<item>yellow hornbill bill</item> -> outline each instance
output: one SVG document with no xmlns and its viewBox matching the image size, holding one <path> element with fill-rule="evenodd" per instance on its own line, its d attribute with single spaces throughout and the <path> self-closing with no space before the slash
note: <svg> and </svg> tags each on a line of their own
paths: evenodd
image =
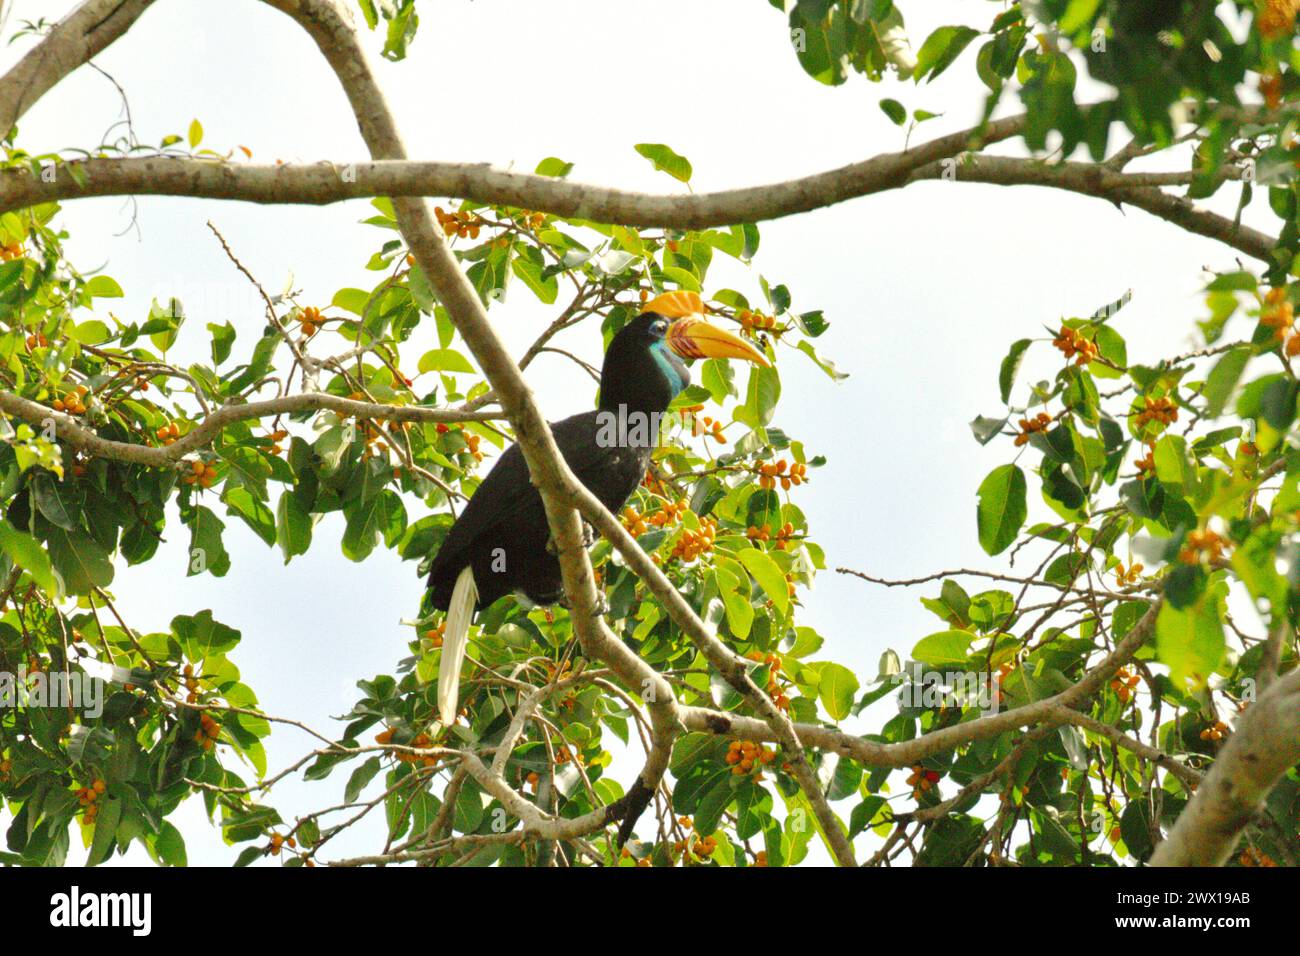
<svg viewBox="0 0 1300 956">
<path fill-rule="evenodd" d="M 612 512 L 617 513 L 642 481 L 659 437 L 659 422 L 673 399 L 691 382 L 684 359 L 739 358 L 769 367 L 768 358 L 751 343 L 704 320 L 701 297 L 689 291 L 659 294 L 644 305 L 642 312 L 614 335 L 607 349 L 601 375 L 598 409 L 574 415 L 550 426 L 556 443 L 573 474 Z M 430 568 L 430 604 L 447 612 L 438 680 L 438 703 L 441 722 L 450 725 L 458 711 L 458 686 L 473 614 L 510 593 L 531 605 L 553 605 L 563 597 L 561 569 L 551 544 L 542 498 L 530 481 L 524 457 L 516 444 L 501 455 L 447 534 Z"/>
</svg>

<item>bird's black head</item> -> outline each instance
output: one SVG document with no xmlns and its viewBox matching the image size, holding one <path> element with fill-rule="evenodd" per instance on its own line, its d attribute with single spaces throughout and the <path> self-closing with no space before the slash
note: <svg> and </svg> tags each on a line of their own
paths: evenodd
<svg viewBox="0 0 1300 956">
<path fill-rule="evenodd" d="M 697 292 L 677 291 L 660 294 L 646 303 L 642 312 L 615 335 L 607 351 L 601 378 L 601 410 L 618 412 L 621 406 L 630 412 L 652 413 L 665 411 L 670 403 L 690 382 L 690 375 L 682 359 L 739 358 L 764 366 L 771 365 L 766 355 L 749 342 L 704 320 L 705 306 Z"/>
<path fill-rule="evenodd" d="M 653 412 L 666 410 L 672 399 L 690 384 L 690 374 L 685 364 L 668 344 L 669 319 L 655 312 L 645 312 L 630 321 L 613 337 L 606 353 L 601 374 L 600 409 L 617 411 L 621 404 L 629 411 Z"/>
</svg>

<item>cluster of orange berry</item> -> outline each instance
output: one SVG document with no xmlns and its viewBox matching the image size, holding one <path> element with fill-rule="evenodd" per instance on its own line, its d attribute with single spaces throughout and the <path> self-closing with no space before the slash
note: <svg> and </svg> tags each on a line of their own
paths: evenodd
<svg viewBox="0 0 1300 956">
<path fill-rule="evenodd" d="M 1179 561 L 1186 564 L 1199 564 L 1203 559 L 1215 564 L 1222 560 L 1226 543 L 1218 534 L 1211 530 L 1194 530 L 1188 533 L 1183 547 L 1180 551 L 1178 557 Z"/>
<path fill-rule="evenodd" d="M 788 712 L 790 702 L 780 682 L 781 660 L 776 654 L 763 655 L 760 651 L 754 650 L 745 655 L 747 659 L 766 665 L 768 669 L 768 680 L 766 692 L 780 710 Z M 791 596 L 793 596 L 793 588 L 791 584 Z M 789 575 L 786 581 L 789 585 Z"/>
<path fill-rule="evenodd" d="M 194 741 L 201 746 L 203 750 L 208 751 L 212 749 L 215 741 L 221 732 L 220 724 L 206 713 L 200 713 L 200 726 L 194 735 Z"/>
<path fill-rule="evenodd" d="M 649 855 L 635 858 L 635 867 L 651 867 L 652 863 Z M 624 846 L 621 851 L 620 856 L 624 859 L 631 859 L 634 857 L 628 847 Z"/>
<path fill-rule="evenodd" d="M 702 555 L 712 551 L 717 533 L 716 520 L 709 518 L 702 518 L 699 530 L 692 530 L 688 528 L 683 528 L 680 536 L 672 550 L 672 557 L 685 562 L 690 562 Z"/>
<path fill-rule="evenodd" d="M 1260 323 L 1274 330 L 1274 336 L 1277 342 L 1288 342 L 1288 354 L 1293 355 L 1296 353 L 1290 350 L 1288 340 L 1292 338 L 1292 326 L 1294 319 L 1294 307 L 1287 297 L 1287 291 L 1283 286 L 1270 289 L 1265 295 L 1260 312 Z"/>
<path fill-rule="evenodd" d="M 180 436 L 180 429 L 178 423 L 173 421 L 157 429 L 155 433 L 157 438 L 161 441 L 163 445 L 172 445 Z"/>
<path fill-rule="evenodd" d="M 581 752 L 571 751 L 567 745 L 562 745 L 555 750 L 554 764 L 561 766 L 571 761 L 580 766 L 585 765 L 585 760 Z"/>
<path fill-rule="evenodd" d="M 85 385 L 78 385 L 73 391 L 60 398 L 53 400 L 52 405 L 54 410 L 73 415 L 80 415 L 86 413 L 86 407 L 84 403 L 84 398 L 90 392 Z"/>
<path fill-rule="evenodd" d="M 1156 468 L 1154 460 L 1154 453 L 1155 449 L 1154 445 L 1148 444 L 1146 454 L 1142 457 L 1136 460 L 1135 464 L 1137 468 L 1137 478 L 1141 480 L 1154 476 Z"/>
<path fill-rule="evenodd" d="M 411 764 L 419 763 L 427 767 L 435 765 L 439 759 L 433 755 L 420 755 L 400 751 L 393 754 L 399 762 Z M 433 746 L 433 742 L 427 733 L 422 732 L 414 737 L 407 746 L 417 749 L 426 749 Z M 382 745 L 392 744 L 395 732 L 394 728 L 388 728 L 375 736 L 375 741 Z"/>
<path fill-rule="evenodd" d="M 732 766 L 732 773 L 737 776 L 751 774 L 757 768 L 758 772 L 754 776 L 755 781 L 762 779 L 762 766 L 770 764 L 775 760 L 775 752 L 748 740 L 730 742 L 725 762 Z"/>
<path fill-rule="evenodd" d="M 936 785 L 940 779 L 940 774 L 933 770 L 928 770 L 921 765 L 914 765 L 906 783 L 913 788 L 912 794 L 914 799 L 920 799 L 922 795 Z"/>
<path fill-rule="evenodd" d="M 190 471 L 181 477 L 182 482 L 189 485 L 197 485 L 203 488 L 210 488 L 216 480 L 218 474 L 216 468 L 212 465 L 199 460 L 195 460 L 190 463 Z"/>
<path fill-rule="evenodd" d="M 25 249 L 22 243 L 18 241 L 14 241 L 6 244 L 0 245 L 0 261 L 10 261 L 21 258 L 25 255 Z"/>
<path fill-rule="evenodd" d="M 1122 586 L 1132 585 L 1137 583 L 1144 569 L 1144 565 L 1140 563 L 1134 563 L 1126 569 L 1122 562 L 1116 564 L 1115 575 L 1117 583 Z"/>
<path fill-rule="evenodd" d="M 1078 331 L 1063 324 L 1057 337 L 1053 341 L 1053 345 L 1061 351 L 1067 360 L 1074 359 L 1076 365 L 1082 366 L 1096 359 L 1098 355 L 1098 350 L 1096 345 L 1082 336 Z"/>
<path fill-rule="evenodd" d="M 716 849 L 717 841 L 712 837 L 693 832 L 686 839 L 675 841 L 673 846 L 674 855 L 685 852 L 701 859 L 711 856 Z M 684 828 L 693 829 L 693 823 L 690 817 L 682 816 L 676 821 Z"/>
<path fill-rule="evenodd" d="M 1033 433 L 1044 431 L 1053 420 L 1050 414 L 1043 412 L 1032 418 L 1025 418 L 1020 420 L 1018 424 L 1022 431 L 1016 437 L 1014 443 L 1018 448 L 1028 443 Z"/>
<path fill-rule="evenodd" d="M 782 459 L 772 463 L 758 463 L 754 465 L 752 470 L 759 475 L 759 486 L 768 490 L 774 490 L 778 482 L 784 490 L 807 482 L 806 473 L 806 465 L 798 462 L 792 463 Z"/>
<path fill-rule="evenodd" d="M 49 343 L 47 337 L 42 333 L 35 333 L 27 336 L 25 340 L 26 347 L 30 350 L 39 347 L 47 347 Z"/>
<path fill-rule="evenodd" d="M 283 449 L 280 443 L 288 437 L 288 432 L 283 429 L 279 429 L 268 434 L 268 438 L 272 443 L 269 449 L 270 454 L 275 455 L 280 455 Z"/>
<path fill-rule="evenodd" d="M 1261 72 L 1257 85 L 1260 95 L 1269 109 L 1276 109 L 1282 104 L 1283 82 L 1280 73 L 1274 69 Z"/>
<path fill-rule="evenodd" d="M 182 676 L 182 684 L 186 689 L 187 693 L 186 702 L 192 704 L 197 702 L 199 688 L 198 679 L 193 672 L 192 665 L 188 663 L 184 665 Z"/>
<path fill-rule="evenodd" d="M 285 845 L 292 849 L 297 847 L 296 839 L 291 834 L 287 837 L 277 832 L 273 832 L 270 836 L 270 842 L 267 848 L 269 852 L 272 856 L 278 856 Z"/>
<path fill-rule="evenodd" d="M 771 542 L 777 550 L 785 550 L 795 532 L 795 528 L 791 522 L 787 522 L 777 530 L 774 536 L 770 525 L 766 524 L 760 527 L 751 525 L 746 532 L 746 536 L 752 541 L 758 541 Z"/>
<path fill-rule="evenodd" d="M 97 799 L 106 791 L 106 782 L 101 778 L 96 778 L 91 785 L 79 789 L 76 793 L 78 802 L 85 812 L 84 817 L 86 824 L 93 823 L 98 813 Z"/>
<path fill-rule="evenodd" d="M 546 222 L 546 214 L 544 213 L 527 210 L 521 210 L 517 217 L 517 221 L 524 227 L 535 231 L 541 228 Z"/>
<path fill-rule="evenodd" d="M 1263 39 L 1271 41 L 1288 36 L 1294 31 L 1297 14 L 1300 10 L 1300 0 L 1264 0 L 1256 16 L 1255 25 L 1258 32 Z"/>
<path fill-rule="evenodd" d="M 1204 729 L 1200 732 L 1199 736 L 1202 741 L 1221 741 L 1229 732 L 1229 728 L 1223 721 L 1216 721 L 1214 724 Z"/>
<path fill-rule="evenodd" d="M 472 455 L 476 462 L 482 462 L 484 456 L 480 448 L 481 437 L 479 435 L 465 432 L 462 436 L 468 448 L 469 453 Z"/>
<path fill-rule="evenodd" d="M 440 207 L 435 207 L 435 215 L 446 235 L 464 238 L 477 239 L 481 228 L 485 223 L 481 216 L 473 213 L 448 213 Z"/>
<path fill-rule="evenodd" d="M 763 850 L 756 853 L 753 865 L 756 867 L 769 867 L 767 851 Z"/>
<path fill-rule="evenodd" d="M 424 637 L 428 640 L 429 644 L 432 649 L 442 648 L 446 625 L 445 619 L 436 626 L 425 631 Z"/>
<path fill-rule="evenodd" d="M 698 859 L 707 859 L 716 851 L 717 840 L 711 836 L 703 836 L 695 835 L 693 839 L 677 841 L 673 846 L 678 853 L 687 851 Z"/>
<path fill-rule="evenodd" d="M 723 426 L 721 422 L 708 416 L 700 416 L 694 418 L 692 426 L 692 436 L 705 435 L 717 442 L 723 444 L 727 443 L 727 439 L 722 430 Z"/>
<path fill-rule="evenodd" d="M 689 503 L 684 497 L 674 502 L 670 500 L 664 502 L 659 510 L 648 516 L 648 522 L 656 527 L 663 528 L 676 524 L 689 509 Z"/>
<path fill-rule="evenodd" d="M 1141 678 L 1127 668 L 1120 668 L 1111 680 L 1109 685 L 1123 703 L 1127 703 L 1133 698 Z"/>
<path fill-rule="evenodd" d="M 1017 661 L 1012 660 L 1003 663 L 999 665 L 998 670 L 992 677 L 992 696 L 994 703 L 1000 704 L 1003 697 L 1002 684 L 1007 677 L 1014 671 L 1017 665 Z"/>
<path fill-rule="evenodd" d="M 1276 863 L 1270 856 L 1255 848 L 1249 847 L 1239 856 L 1239 862 L 1242 867 L 1277 867 Z"/>
<path fill-rule="evenodd" d="M 752 333 L 756 330 L 763 331 L 774 331 L 776 327 L 776 320 L 774 316 L 743 309 L 737 313 L 737 318 L 741 324 L 744 331 Z"/>
<path fill-rule="evenodd" d="M 649 526 L 645 517 L 632 506 L 626 506 L 623 511 L 620 520 L 624 528 L 635 538 L 648 532 Z"/>
<path fill-rule="evenodd" d="M 324 318 L 319 308 L 311 305 L 302 309 L 298 316 L 303 336 L 310 338 L 317 333 L 324 322 Z"/>
<path fill-rule="evenodd" d="M 4 782 L 8 781 L 12 768 L 12 760 L 9 758 L 0 759 L 0 782 Z"/>
<path fill-rule="evenodd" d="M 1178 419 L 1178 409 L 1173 399 L 1168 396 L 1154 398 L 1147 396 L 1144 400 L 1144 408 L 1136 417 L 1136 425 L 1139 430 L 1151 421 L 1156 421 L 1167 426 Z"/>
</svg>

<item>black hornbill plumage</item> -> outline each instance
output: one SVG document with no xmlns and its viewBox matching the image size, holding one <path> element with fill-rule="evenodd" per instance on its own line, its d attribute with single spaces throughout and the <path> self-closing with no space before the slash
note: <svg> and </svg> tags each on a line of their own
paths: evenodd
<svg viewBox="0 0 1300 956">
<path fill-rule="evenodd" d="M 557 446 L 575 476 L 612 512 L 619 511 L 644 477 L 659 434 L 659 417 L 691 380 L 683 358 L 741 358 L 768 366 L 768 359 L 750 343 L 703 321 L 703 304 L 697 294 L 677 292 L 657 296 L 611 340 L 602 368 L 599 407 L 550 425 Z M 504 451 L 450 530 L 432 564 L 429 578 L 430 604 L 448 612 L 444 634 L 438 693 L 441 720 L 448 725 L 455 719 L 459 678 L 472 614 L 511 592 L 534 604 L 554 604 L 564 596 L 559 561 L 549 546 L 549 529 L 541 496 L 530 482 L 526 463 L 517 445 Z"/>
</svg>

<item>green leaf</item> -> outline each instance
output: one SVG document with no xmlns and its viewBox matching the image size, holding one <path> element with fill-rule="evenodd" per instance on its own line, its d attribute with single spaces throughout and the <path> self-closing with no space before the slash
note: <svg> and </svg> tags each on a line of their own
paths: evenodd
<svg viewBox="0 0 1300 956">
<path fill-rule="evenodd" d="M 170 630 L 181 644 L 183 653 L 189 661 L 201 661 L 209 657 L 227 654 L 237 646 L 241 638 L 240 632 L 214 620 L 210 609 L 205 609 L 192 616 L 184 615 L 175 616 L 170 623 Z"/>
<path fill-rule="evenodd" d="M 277 508 L 276 531 L 276 540 L 284 554 L 286 565 L 293 556 L 306 553 L 310 545 L 312 536 L 312 516 L 303 506 L 293 489 L 286 489 L 281 495 Z"/>
<path fill-rule="evenodd" d="M 818 698 L 834 721 L 844 720 L 851 713 L 855 697 L 860 685 L 854 673 L 844 666 L 834 663 L 821 664 L 818 687 Z"/>
<path fill-rule="evenodd" d="M 753 548 L 745 548 L 736 553 L 736 557 L 755 579 L 783 618 L 787 612 L 789 607 L 789 597 L 788 584 L 784 574 L 774 560 L 764 552 Z"/>
<path fill-rule="evenodd" d="M 236 338 L 236 331 L 233 325 L 228 321 L 221 325 L 209 323 L 207 327 L 211 334 L 211 352 L 215 366 L 220 366 L 229 356 Z"/>
<path fill-rule="evenodd" d="M 108 552 L 81 529 L 69 530 L 53 526 L 47 538 L 48 552 L 54 568 L 62 578 L 67 592 L 71 594 L 88 594 L 97 587 L 105 587 L 113 581 L 113 566 Z"/>
<path fill-rule="evenodd" d="M 105 861 L 111 854 L 116 844 L 116 832 L 122 816 L 123 802 L 120 798 L 105 795 L 96 801 L 97 812 L 91 845 L 86 861 L 86 866 L 95 866 Z"/>
<path fill-rule="evenodd" d="M 515 275 L 545 304 L 554 304 L 558 293 L 558 282 L 555 276 L 546 273 L 546 266 L 539 249 L 533 246 L 523 246 L 519 255 L 511 261 L 511 268 Z"/>
<path fill-rule="evenodd" d="M 94 298 L 120 298 L 124 296 L 124 292 L 116 280 L 106 275 L 99 275 L 88 280 L 84 288 L 88 295 Z"/>
<path fill-rule="evenodd" d="M 344 555 L 354 561 L 364 560 L 371 553 L 381 537 L 390 547 L 399 540 L 406 524 L 406 514 L 400 498 L 389 488 L 353 506 L 347 514 L 347 523 L 341 544 Z"/>
<path fill-rule="evenodd" d="M 197 505 L 188 523 L 191 530 L 191 536 L 187 576 L 192 576 L 206 571 L 217 577 L 223 577 L 228 571 L 232 562 L 224 546 L 222 535 L 224 524 L 215 513 L 206 507 Z"/>
<path fill-rule="evenodd" d="M 1015 342 L 1001 364 L 999 375 L 999 383 L 1001 399 L 1005 404 L 1008 400 L 1014 383 L 1015 377 L 1023 360 L 1025 352 L 1032 343 L 1031 339 L 1020 339 Z"/>
<path fill-rule="evenodd" d="M 932 634 L 920 640 L 914 647 L 911 654 L 912 659 L 920 663 L 935 666 L 964 663 L 968 655 L 969 645 L 975 636 L 970 631 L 951 629 Z"/>
<path fill-rule="evenodd" d="M 35 538 L 18 530 L 7 522 L 0 520 L 0 549 L 14 565 L 25 570 L 50 597 L 56 599 L 61 597 L 57 580 L 54 575 L 50 557 Z"/>
<path fill-rule="evenodd" d="M 535 169 L 535 174 L 543 176 L 563 178 L 567 176 L 575 164 L 553 157 L 547 157 L 540 162 Z"/>
<path fill-rule="evenodd" d="M 154 841 L 153 848 L 160 862 L 165 866 L 183 867 L 187 866 L 187 855 L 183 837 L 179 830 L 169 821 L 163 820 L 158 834 Z"/>
<path fill-rule="evenodd" d="M 265 503 L 245 487 L 227 487 L 222 497 L 230 512 L 236 514 L 248 524 L 250 528 L 269 545 L 276 545 L 276 524 L 275 517 Z"/>
<path fill-rule="evenodd" d="M 1230 350 L 1220 357 L 1207 377 L 1204 393 L 1206 401 L 1206 417 L 1213 419 L 1221 415 L 1237 385 L 1252 355 L 1251 346 L 1240 346 Z"/>
<path fill-rule="evenodd" d="M 337 291 L 331 301 L 331 305 L 345 310 L 360 317 L 365 315 L 366 308 L 370 298 L 369 293 L 357 288 L 345 288 Z"/>
<path fill-rule="evenodd" d="M 906 122 L 907 116 L 906 108 L 899 101 L 889 98 L 881 100 L 879 104 L 880 108 L 895 125 L 902 126 Z"/>
<path fill-rule="evenodd" d="M 187 133 L 187 139 L 188 143 L 191 148 L 197 147 L 202 140 L 203 136 L 203 128 L 201 124 L 197 119 L 193 119 L 189 125 Z"/>
<path fill-rule="evenodd" d="M 381 758 L 377 755 L 372 757 L 353 771 L 346 786 L 344 798 L 346 803 L 353 803 L 364 789 L 381 769 Z"/>
<path fill-rule="evenodd" d="M 427 352 L 419 359 L 418 368 L 421 373 L 436 372 L 465 373 L 472 374 L 476 371 L 463 355 L 453 349 L 435 349 Z"/>
<path fill-rule="evenodd" d="M 977 520 L 979 541 L 986 553 L 995 555 L 1003 551 L 1014 542 L 1027 516 L 1025 476 L 1018 466 L 1009 464 L 996 468 L 984 479 L 978 490 Z"/>
<path fill-rule="evenodd" d="M 1180 610 L 1167 603 L 1162 606 L 1156 621 L 1156 652 L 1158 661 L 1170 667 L 1172 680 L 1181 687 L 1201 688 L 1220 665 L 1225 647 L 1224 633 L 1216 596 L 1212 586 L 1191 607 Z"/>
<path fill-rule="evenodd" d="M 931 81 L 947 69 L 974 38 L 979 35 L 979 31 L 965 26 L 945 26 L 937 29 L 928 37 L 917 54 L 917 64 L 913 76 L 918 83 L 923 76 L 928 76 Z"/>
<path fill-rule="evenodd" d="M 635 146 L 637 152 L 651 161 L 655 169 L 664 172 L 682 182 L 688 182 L 692 174 L 692 168 L 689 161 L 664 144 L 643 143 Z"/>
</svg>

